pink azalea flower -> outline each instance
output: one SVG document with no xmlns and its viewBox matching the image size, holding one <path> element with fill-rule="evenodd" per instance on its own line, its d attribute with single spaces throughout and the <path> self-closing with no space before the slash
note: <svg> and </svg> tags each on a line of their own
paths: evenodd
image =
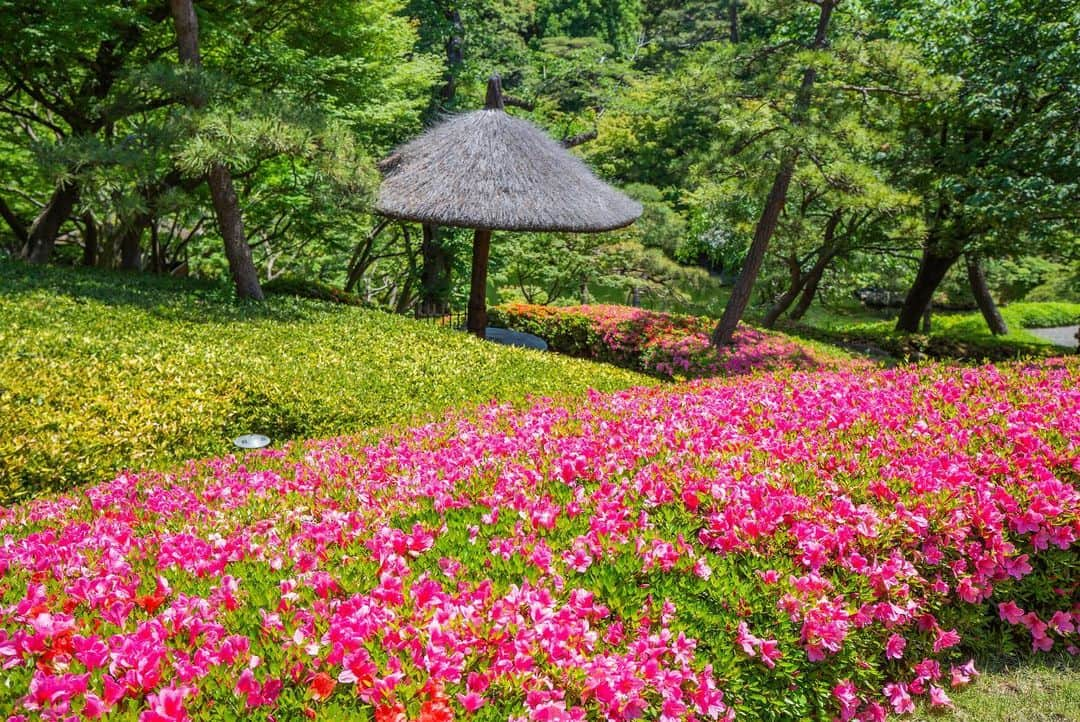
<svg viewBox="0 0 1080 722">
<path fill-rule="evenodd" d="M 758 650 L 762 661 L 768 668 L 773 669 L 777 660 L 782 657 L 776 640 L 760 640 L 760 645 Z"/>
<path fill-rule="evenodd" d="M 760 640 L 748 632 L 747 622 L 740 622 L 737 628 L 737 633 L 736 640 L 738 644 L 747 655 L 754 656 L 756 651 L 756 647 L 760 644 Z"/>
<path fill-rule="evenodd" d="M 832 689 L 833 697 L 837 700 L 841 711 L 840 719 L 845 721 L 853 718 L 859 705 L 859 700 L 856 687 L 850 680 L 843 680 Z"/>
<path fill-rule="evenodd" d="M 998 603 L 998 611 L 1001 619 L 1011 624 L 1018 624 L 1024 615 L 1024 610 L 1017 605 L 1012 601 Z"/>
<path fill-rule="evenodd" d="M 883 689 L 883 693 L 896 713 L 900 715 L 912 713 L 915 709 L 914 703 L 908 692 L 907 686 L 901 683 L 889 683 Z"/>
<path fill-rule="evenodd" d="M 930 685 L 929 690 L 929 696 L 932 707 L 941 707 L 952 708 L 953 703 L 942 688 L 935 685 Z"/>
<path fill-rule="evenodd" d="M 148 709 L 140 714 L 138 722 L 185 722 L 189 718 L 183 702 L 188 693 L 186 688 L 166 687 L 155 693 L 150 693 L 147 697 Z"/>
<path fill-rule="evenodd" d="M 961 640 L 960 636 L 955 629 L 946 631 L 938 629 L 936 633 L 933 648 L 934 652 L 936 653 L 959 644 Z"/>
<path fill-rule="evenodd" d="M 907 640 L 902 636 L 893 632 L 890 636 L 886 644 L 886 657 L 889 659 L 898 659 L 902 658 L 907 642 Z"/>
<path fill-rule="evenodd" d="M 470 692 L 463 694 L 456 694 L 457 701 L 462 705 L 466 712 L 471 714 L 476 712 L 485 705 L 486 701 L 483 696 L 475 692 Z"/>
<path fill-rule="evenodd" d="M 951 668 L 951 683 L 953 687 L 961 686 L 970 682 L 974 677 L 980 675 L 975 668 L 973 659 L 966 663 L 958 667 L 953 665 Z"/>
</svg>

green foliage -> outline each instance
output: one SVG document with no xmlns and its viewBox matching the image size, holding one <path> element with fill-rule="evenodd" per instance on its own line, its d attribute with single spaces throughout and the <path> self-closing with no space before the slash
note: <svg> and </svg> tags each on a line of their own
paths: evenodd
<svg viewBox="0 0 1080 722">
<path fill-rule="evenodd" d="M 360 297 L 330 284 L 295 276 L 280 276 L 262 285 L 264 292 L 268 294 L 290 296 L 355 306 L 362 306 L 366 305 Z"/>
<path fill-rule="evenodd" d="M 343 434 L 425 417 L 452 406 L 535 394 L 556 395 L 650 383 L 646 376 L 566 358 L 505 348 L 452 331 L 387 314 L 286 297 L 271 298 L 264 306 L 233 303 L 224 287 L 151 277 L 100 272 L 37 269 L 20 263 L 0 262 L 0 494 L 6 501 L 103 478 L 120 470 L 173 464 L 189 458 L 230 452 L 233 437 L 246 432 L 267 433 L 277 445 L 292 439 Z"/>
<path fill-rule="evenodd" d="M 1080 262 L 1074 262 L 1072 266 L 1063 268 L 1052 277 L 1045 280 L 1043 284 L 1031 290 L 1026 299 L 1034 302 L 1057 301 L 1080 303 Z"/>
<path fill-rule="evenodd" d="M 594 287 L 617 290 L 622 301 L 636 292 L 639 296 L 681 303 L 689 302 L 688 291 L 708 284 L 708 274 L 700 268 L 681 264 L 671 259 L 664 250 L 653 245 L 670 240 L 672 227 L 678 228 L 675 216 L 663 203 L 645 205 L 651 211 L 642 225 L 614 233 L 600 234 L 500 233 L 495 243 L 491 267 L 493 281 L 497 284 L 499 301 L 523 300 L 528 303 L 544 305 L 561 302 L 589 303 L 592 299 L 590 289 Z"/>
<path fill-rule="evenodd" d="M 1012 360 L 1025 357 L 1059 355 L 1062 350 L 1029 333 L 1023 329 L 1073 325 L 1080 322 L 1080 303 L 1014 303 L 1000 309 L 1011 332 L 1003 336 L 990 335 L 979 312 L 933 314 L 930 334 L 905 335 L 895 331 L 891 320 L 868 320 L 864 317 L 819 316 L 806 323 L 784 325 L 786 331 L 831 343 L 875 346 L 899 359 L 916 359 L 924 357 L 955 360 Z"/>
<path fill-rule="evenodd" d="M 909 107 L 903 119 L 904 145 L 899 159 L 909 186 L 926 197 L 924 210 L 934 231 L 932 243 L 941 250 L 975 249 L 994 254 L 1060 250 L 1076 246 L 1080 170 L 1075 112 L 1080 64 L 1080 46 L 1076 32 L 1076 4 L 1063 0 L 987 3 L 973 0 L 947 3 L 868 3 L 869 8 L 884 19 L 890 35 L 917 48 L 926 65 L 936 72 L 956 77 L 957 91 L 944 98 L 925 99 Z"/>
<path fill-rule="evenodd" d="M 987 273 L 988 282 L 997 292 L 997 298 L 1006 303 L 1025 299 L 1031 291 L 1056 277 L 1067 276 L 1066 268 L 1060 264 L 1039 256 L 1023 256 L 1016 258 L 1008 258 L 998 259 L 988 264 Z M 1042 299 L 1070 301 L 1078 300 L 1061 297 L 1055 299 Z"/>
<path fill-rule="evenodd" d="M 6 0 L 0 8 L 0 32 L 11 39 L 0 52 L 0 74 L 9 90 L 0 101 L 0 178 L 19 178 L 1 196 L 20 224 L 28 227 L 40 203 L 62 179 L 78 186 L 79 206 L 65 222 L 66 241 L 83 244 L 95 230 L 100 250 L 97 264 L 108 268 L 118 263 L 123 237 L 133 233 L 147 259 L 142 265 L 158 270 L 187 266 L 193 272 L 218 277 L 226 265 L 203 175 L 213 163 L 225 163 L 234 176 L 255 261 L 269 278 L 284 271 L 340 281 L 358 227 L 366 225 L 377 176 L 372 159 L 421 128 L 421 115 L 441 66 L 434 57 L 416 51 L 417 31 L 398 0 L 239 3 L 229 0 L 198 3 L 202 68 L 196 71 L 178 66 L 169 4 L 61 0 L 45 3 Z M 206 106 L 190 109 L 185 101 L 196 93 Z"/>
<path fill-rule="evenodd" d="M 579 37 L 595 36 L 602 39 L 618 50 L 625 52 L 630 51 L 637 39 L 641 10 L 641 0 L 537 0 L 536 21 L 545 35 L 554 36 L 565 35 Z"/>
</svg>

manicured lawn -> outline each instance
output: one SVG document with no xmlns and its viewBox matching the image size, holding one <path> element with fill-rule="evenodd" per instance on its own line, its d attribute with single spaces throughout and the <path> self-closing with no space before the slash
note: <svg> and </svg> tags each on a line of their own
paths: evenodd
<svg viewBox="0 0 1080 722">
<path fill-rule="evenodd" d="M 950 718 L 922 709 L 916 718 L 920 722 L 949 719 L 959 722 L 1071 722 L 1080 719 L 1080 664 L 1075 657 L 1065 657 L 1052 663 L 1029 660 L 984 672 L 978 683 L 954 694 L 955 714 Z M 988 664 L 997 665 L 992 659 Z"/>
<path fill-rule="evenodd" d="M 1080 303 L 1014 303 L 1000 308 L 1009 328 L 1009 333 L 1003 336 L 992 336 L 979 312 L 942 312 L 933 314 L 931 333 L 908 336 L 895 332 L 895 312 L 856 308 L 830 311 L 815 305 L 801 323 L 781 323 L 779 327 L 793 333 L 809 335 L 826 341 L 875 344 L 900 358 L 921 353 L 937 358 L 990 359 L 1004 360 L 1024 356 L 1040 356 L 1060 354 L 1063 350 L 1026 331 L 1030 328 L 1074 325 L 1080 321 Z"/>
<path fill-rule="evenodd" d="M 277 296 L 263 306 L 236 304 L 226 288 L 195 282 L 131 274 L 35 267 L 0 261 L 0 502 L 112 476 L 119 469 L 167 466 L 187 459 L 230 452 L 232 438 L 247 431 L 268 434 L 276 444 L 291 439 L 347 434 L 438 414 L 449 408 L 495 400 L 521 400 L 528 395 L 560 395 L 654 383 L 650 378 L 610 366 L 483 343 L 459 333 L 380 312 Z"/>
</svg>

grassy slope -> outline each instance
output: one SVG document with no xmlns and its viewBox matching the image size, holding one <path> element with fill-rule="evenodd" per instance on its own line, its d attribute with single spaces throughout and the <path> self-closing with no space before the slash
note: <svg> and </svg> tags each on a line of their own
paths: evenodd
<svg viewBox="0 0 1080 722">
<path fill-rule="evenodd" d="M 1024 329 L 1074 324 L 1080 321 L 1080 304 L 1064 302 L 1051 303 L 1047 302 L 1034 303 L 1018 302 L 999 308 L 1009 327 L 1010 333 L 998 339 L 1045 345 L 1047 342 L 1029 333 Z M 806 319 L 809 324 L 823 328 L 838 330 L 865 327 L 880 331 L 891 331 L 895 323 L 895 312 L 891 311 L 884 315 L 864 308 L 858 313 L 846 314 L 830 313 L 814 306 Z M 942 312 L 933 315 L 934 333 L 951 334 L 970 339 L 992 338 L 980 313 L 976 312 Z"/>
<path fill-rule="evenodd" d="M 816 305 L 801 323 L 781 323 L 782 328 L 798 335 L 804 334 L 830 341 L 872 343 L 900 357 L 919 351 L 940 358 L 977 358 L 1006 359 L 1029 355 L 1041 356 L 1058 354 L 1063 350 L 1024 330 L 1029 328 L 1070 325 L 1080 321 L 1080 303 L 1015 303 L 1000 308 L 1011 332 L 998 338 L 990 334 L 982 317 L 978 312 L 952 313 L 943 312 L 933 315 L 931 334 L 906 336 L 894 332 L 895 312 L 876 312 L 867 308 L 840 312 L 828 311 Z"/>
<path fill-rule="evenodd" d="M 189 281 L 83 270 L 33 268 L 20 263 L 0 262 L 0 501 L 105 477 L 119 469 L 163 466 L 193 457 L 229 453 L 233 436 L 247 432 L 264 432 L 276 440 L 347 434 L 434 414 L 451 407 L 497 399 L 512 401 L 531 395 L 577 394 L 591 388 L 606 390 L 656 382 L 642 376 L 608 366 L 485 343 L 457 332 L 382 313 L 279 296 L 262 306 L 232 302 L 227 288 Z"/>
<path fill-rule="evenodd" d="M 164 465 L 193 456 L 229 452 L 231 436 L 250 430 L 267 430 L 279 437 L 333 435 L 403 421 L 454 406 L 496 398 L 519 399 L 528 394 L 578 393 L 588 387 L 611 389 L 654 381 L 604 365 L 495 347 L 447 331 L 376 313 L 291 299 L 274 299 L 264 308 L 234 304 L 225 289 L 195 282 L 96 272 L 34 268 L 0 261 L 0 498 L 8 491 L 28 493 L 19 480 L 55 487 L 100 477 L 119 467 Z M 1080 672 L 1074 659 L 1048 666 L 1035 662 L 987 673 L 967 690 L 954 694 L 958 721 L 1080 720 Z M 1014 328 L 1017 323 L 1017 304 L 1005 310 Z M 943 719 L 924 711 L 918 719 Z"/>
</svg>

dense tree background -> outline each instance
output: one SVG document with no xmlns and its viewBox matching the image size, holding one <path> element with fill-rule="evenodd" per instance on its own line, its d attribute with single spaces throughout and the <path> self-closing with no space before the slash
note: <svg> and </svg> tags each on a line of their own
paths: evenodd
<svg viewBox="0 0 1080 722">
<path fill-rule="evenodd" d="M 1077 293 L 1080 256 L 1080 8 L 1067 0 L 918 2 L 903 0 L 393 0 L 195 0 L 201 63 L 182 62 L 169 2 L 129 0 L 0 0 L 0 246 L 5 254 L 45 262 L 224 277 L 230 267 L 228 232 L 212 192 L 215 173 L 227 172 L 259 282 L 292 288 L 316 282 L 346 288 L 371 303 L 399 310 L 463 308 L 470 237 L 457 231 L 381 222 L 370 213 L 379 157 L 444 114 L 479 107 L 487 75 L 501 73 L 512 112 L 535 121 L 646 205 L 643 220 L 626 232 L 596 237 L 497 233 L 492 256 L 493 294 L 545 304 L 610 299 L 719 311 L 734 282 L 728 316 L 737 320 L 747 309 L 766 324 L 802 316 L 815 304 L 850 304 L 859 288 L 894 299 L 900 329 L 913 332 L 931 304 L 980 308 L 994 332 L 1005 331 L 996 304 L 1030 296 L 1061 299 Z"/>
</svg>

